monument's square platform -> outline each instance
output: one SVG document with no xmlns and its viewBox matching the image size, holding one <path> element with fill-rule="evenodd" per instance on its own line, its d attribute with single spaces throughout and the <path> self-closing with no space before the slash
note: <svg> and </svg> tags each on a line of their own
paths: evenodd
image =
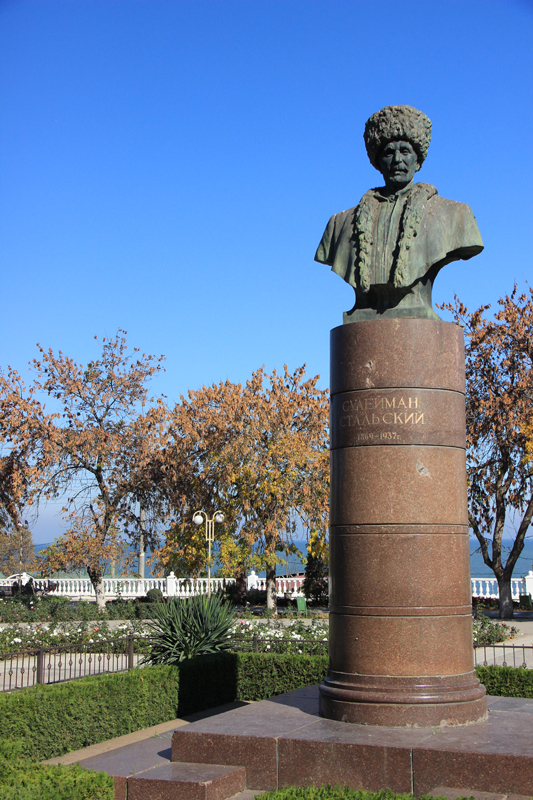
<svg viewBox="0 0 533 800">
<path fill-rule="evenodd" d="M 245 766 L 248 789 L 271 789 L 294 785 L 298 786 L 337 784 L 373 791 L 387 788 L 396 791 L 420 795 L 441 787 L 457 787 L 473 791 L 533 797 L 533 699 L 488 697 L 488 718 L 484 721 L 460 727 L 398 728 L 352 724 L 320 718 L 318 708 L 318 686 L 298 690 L 196 722 L 175 731 L 172 740 L 172 761 Z"/>
</svg>

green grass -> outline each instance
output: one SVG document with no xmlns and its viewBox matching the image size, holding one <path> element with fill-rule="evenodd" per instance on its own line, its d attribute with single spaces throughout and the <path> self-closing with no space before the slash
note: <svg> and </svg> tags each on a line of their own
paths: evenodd
<svg viewBox="0 0 533 800">
<path fill-rule="evenodd" d="M 371 792 L 363 790 L 355 790 L 348 787 L 332 787 L 328 785 L 323 787 L 291 787 L 264 793 L 258 797 L 262 800 L 445 800 L 445 798 L 426 795 L 419 796 L 415 798 L 410 794 L 398 794 L 388 790 L 383 790 L 376 792 Z M 468 800 L 468 798 L 457 798 L 457 800 Z"/>
</svg>

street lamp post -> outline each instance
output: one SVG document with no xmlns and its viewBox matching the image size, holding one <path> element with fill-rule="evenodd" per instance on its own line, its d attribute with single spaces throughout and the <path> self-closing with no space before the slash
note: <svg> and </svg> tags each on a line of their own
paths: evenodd
<svg viewBox="0 0 533 800">
<path fill-rule="evenodd" d="M 205 521 L 205 526 L 206 532 L 205 537 L 208 544 L 208 596 L 211 596 L 211 548 L 214 538 L 215 522 L 222 523 L 224 520 L 224 514 L 217 510 L 210 519 L 204 511 L 199 510 L 194 513 L 193 518 L 193 523 L 197 526 L 201 525 Z"/>
</svg>

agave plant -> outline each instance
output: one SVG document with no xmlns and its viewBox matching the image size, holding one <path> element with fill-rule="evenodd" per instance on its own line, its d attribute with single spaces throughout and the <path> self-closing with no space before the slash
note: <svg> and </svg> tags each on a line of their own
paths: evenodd
<svg viewBox="0 0 533 800">
<path fill-rule="evenodd" d="M 201 595 L 183 599 L 171 599 L 167 603 L 154 606 L 153 618 L 147 624 L 153 635 L 151 653 L 144 658 L 143 663 L 160 664 L 176 664 L 184 660 L 201 655 L 215 653 L 229 648 L 230 629 L 234 621 L 235 609 L 220 595 L 216 594 L 211 596 Z"/>
</svg>

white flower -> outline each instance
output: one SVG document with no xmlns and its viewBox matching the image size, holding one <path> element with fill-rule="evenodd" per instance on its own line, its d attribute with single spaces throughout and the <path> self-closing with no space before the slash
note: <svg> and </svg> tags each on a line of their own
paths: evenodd
<svg viewBox="0 0 533 800">
<path fill-rule="evenodd" d="M 11 641 L 14 643 L 20 643 L 23 641 L 19 638 L 15 638 Z"/>
<path fill-rule="evenodd" d="M 94 640 L 93 639 L 89 639 L 89 643 L 92 643 L 90 644 L 94 643 Z"/>
</svg>

